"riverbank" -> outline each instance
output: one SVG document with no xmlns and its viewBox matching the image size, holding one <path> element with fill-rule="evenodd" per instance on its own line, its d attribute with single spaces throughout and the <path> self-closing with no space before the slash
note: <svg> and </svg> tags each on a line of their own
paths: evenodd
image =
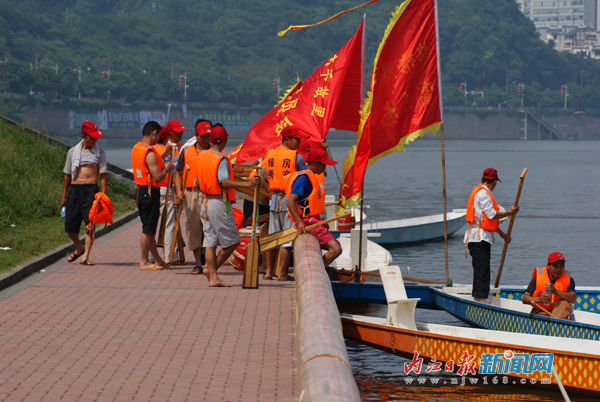
<svg viewBox="0 0 600 402">
<path fill-rule="evenodd" d="M 0 273 L 6 272 L 21 263 L 43 254 L 70 241 L 64 230 L 64 220 L 60 219 L 60 200 L 62 195 L 63 171 L 66 156 L 65 152 L 52 147 L 41 137 L 31 135 L 20 129 L 0 121 L 0 172 L 0 246 L 11 250 L 0 249 Z M 129 188 L 111 178 L 109 174 L 108 187 L 108 194 L 116 208 L 112 217 L 116 218 L 136 208 L 134 198 Z M 79 234 L 85 233 L 83 224 Z"/>
</svg>

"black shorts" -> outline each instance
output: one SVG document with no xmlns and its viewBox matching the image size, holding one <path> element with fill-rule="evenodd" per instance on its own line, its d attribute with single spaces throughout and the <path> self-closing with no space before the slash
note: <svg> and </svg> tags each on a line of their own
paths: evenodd
<svg viewBox="0 0 600 402">
<path fill-rule="evenodd" d="M 245 200 L 244 198 L 243 207 L 243 217 L 244 223 L 247 219 L 248 218 L 252 218 L 254 209 L 254 203 L 253 201 Z M 269 215 L 270 213 L 270 209 L 269 205 L 263 205 L 259 204 L 259 208 L 258 212 L 258 216 L 266 214 Z"/>
<path fill-rule="evenodd" d="M 151 195 L 148 194 L 148 186 L 138 186 L 136 197 L 136 201 L 142 223 L 142 233 L 156 234 L 157 227 L 160 214 L 160 188 L 152 186 L 151 191 Z"/>
<path fill-rule="evenodd" d="M 84 221 L 86 225 L 89 224 L 89 213 L 95 198 L 95 194 L 100 191 L 97 184 L 71 184 L 68 191 L 65 207 L 66 211 L 65 218 L 65 233 L 79 233 L 82 220 Z"/>
</svg>

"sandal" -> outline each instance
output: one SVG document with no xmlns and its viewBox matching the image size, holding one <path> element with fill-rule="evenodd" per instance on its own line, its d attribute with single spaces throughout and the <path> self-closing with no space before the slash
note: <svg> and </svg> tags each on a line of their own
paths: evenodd
<svg viewBox="0 0 600 402">
<path fill-rule="evenodd" d="M 89 259 L 87 260 L 83 260 L 81 263 L 80 261 L 80 265 L 93 266 L 95 266 L 95 263 L 89 260 Z"/>
<path fill-rule="evenodd" d="M 272 280 L 275 278 L 273 277 L 266 277 L 266 275 L 263 275 L 263 279 L 266 280 Z"/>
<path fill-rule="evenodd" d="M 67 261 L 70 263 L 75 261 L 81 256 L 85 253 L 82 252 L 81 254 L 77 254 L 75 249 L 75 251 L 71 253 L 68 257 Z"/>
<path fill-rule="evenodd" d="M 194 266 L 190 272 L 190 274 L 197 275 L 203 273 L 203 268 L 199 266 Z"/>
</svg>

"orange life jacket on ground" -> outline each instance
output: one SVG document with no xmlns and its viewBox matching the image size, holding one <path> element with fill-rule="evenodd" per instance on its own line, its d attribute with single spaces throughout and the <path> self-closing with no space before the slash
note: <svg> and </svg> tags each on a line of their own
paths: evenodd
<svg viewBox="0 0 600 402">
<path fill-rule="evenodd" d="M 325 191 L 324 186 L 319 183 L 318 175 L 307 169 L 302 171 L 293 173 L 290 177 L 287 183 L 286 195 L 289 199 L 295 180 L 302 175 L 307 175 L 310 180 L 312 186 L 312 190 L 308 197 L 307 196 L 309 213 L 305 215 L 305 210 L 296 203 L 296 205 L 298 212 L 301 217 L 321 215 L 325 210 Z"/>
<path fill-rule="evenodd" d="M 536 277 L 536 288 L 533 295 L 535 297 L 539 297 L 543 295 L 547 284 L 551 282 L 548 272 L 548 268 L 547 266 L 543 268 L 535 268 L 531 278 Z M 562 274 L 554 283 L 554 287 L 559 291 L 566 292 L 570 283 L 570 272 L 565 270 L 564 270 Z M 550 296 L 550 302 L 546 304 L 537 303 L 542 307 L 549 311 L 552 311 L 553 306 L 559 299 L 556 295 L 552 294 Z"/>
<path fill-rule="evenodd" d="M 154 152 L 156 156 L 158 165 L 160 171 L 164 170 L 164 163 L 162 159 L 155 148 L 141 142 L 134 145 L 131 156 L 134 179 L 136 185 L 145 186 L 149 185 L 148 177 L 150 176 L 152 186 L 158 187 L 160 186 L 151 175 L 146 164 L 146 157 L 149 152 Z"/>
<path fill-rule="evenodd" d="M 224 190 L 218 180 L 218 167 L 220 162 L 224 157 L 229 165 L 229 179 L 234 181 L 234 176 L 232 167 L 228 157 L 221 152 L 213 148 L 206 151 L 203 151 L 198 154 L 196 170 L 200 188 L 200 191 L 204 194 L 210 196 L 222 195 Z M 225 189 L 226 191 L 228 200 L 233 201 L 235 198 L 235 189 Z"/>
<path fill-rule="evenodd" d="M 161 155 L 166 151 L 166 145 L 156 143 L 153 147 L 153 148 L 157 150 L 158 154 Z M 165 177 L 162 181 L 158 183 L 160 188 L 161 187 L 166 187 L 168 184 L 169 178 L 169 174 L 165 176 Z M 179 153 L 179 149 L 175 149 L 175 157 L 178 157 Z M 168 160 L 170 160 L 170 156 L 169 155 Z"/>
<path fill-rule="evenodd" d="M 190 189 L 194 188 L 197 177 L 197 166 L 198 152 L 195 144 L 189 146 L 185 148 L 184 153 L 185 164 L 190 167 L 187 177 L 186 183 L 184 183 L 185 188 Z M 183 172 L 185 178 L 185 166 Z"/>
<path fill-rule="evenodd" d="M 296 172 L 296 159 L 297 151 L 289 149 L 288 147 L 282 145 L 277 148 L 268 151 L 263 162 L 266 167 L 267 175 L 269 186 L 273 191 L 286 191 L 286 184 L 291 174 Z"/>
<path fill-rule="evenodd" d="M 471 194 L 468 202 L 466 218 L 467 222 L 472 225 L 470 227 L 476 226 L 482 229 L 492 232 L 496 232 L 499 227 L 499 219 L 489 219 L 483 211 L 482 212 L 483 221 L 479 223 L 479 218 L 475 215 L 474 206 L 474 200 L 475 196 L 482 188 L 487 191 L 492 201 L 494 209 L 497 213 L 499 209 L 494 197 L 490 190 L 486 186 L 482 185 L 477 185 L 473 190 Z"/>
</svg>

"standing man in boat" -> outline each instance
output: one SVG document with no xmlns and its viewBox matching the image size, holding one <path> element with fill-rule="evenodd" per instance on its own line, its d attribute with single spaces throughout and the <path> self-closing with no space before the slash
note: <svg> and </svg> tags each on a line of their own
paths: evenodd
<svg viewBox="0 0 600 402">
<path fill-rule="evenodd" d="M 190 272 L 190 274 L 198 275 L 202 273 L 203 260 L 202 249 L 204 239 L 203 232 L 203 226 L 200 212 L 204 197 L 200 189 L 197 177 L 197 171 L 196 164 L 199 153 L 210 148 L 210 136 L 213 128 L 211 122 L 203 119 L 198 119 L 195 125 L 194 140 L 188 140 L 180 153 L 177 170 L 179 174 L 175 176 L 175 186 L 177 197 L 176 203 L 178 207 L 185 205 L 184 209 L 185 215 L 185 224 L 187 232 L 187 246 L 193 252 L 195 260 L 195 265 Z M 183 183 L 186 164 L 190 169 L 188 173 L 186 182 Z M 185 200 L 183 197 L 182 190 L 185 186 Z"/>
<path fill-rule="evenodd" d="M 306 158 L 308 169 L 292 174 L 288 181 L 286 189 L 287 203 L 288 210 L 291 215 L 299 234 L 307 233 L 305 227 L 322 221 L 321 215 L 325 210 L 325 189 L 318 176 L 323 174 L 327 165 L 333 165 L 337 163 L 329 158 L 322 146 L 315 146 L 308 151 Z M 340 244 L 329 231 L 329 225 L 325 224 L 309 231 L 318 238 L 322 249 L 327 251 L 322 257 L 326 269 L 342 252 Z"/>
<path fill-rule="evenodd" d="M 494 232 L 498 234 L 506 243 L 511 241 L 499 227 L 499 220 L 517 214 L 519 207 L 513 205 L 507 212 L 500 212 L 492 192 L 496 186 L 497 182 L 501 182 L 498 177 L 497 170 L 489 167 L 483 172 L 481 183 L 473 189 L 468 202 L 466 219 L 470 226 L 464 236 L 465 248 L 465 256 L 467 247 L 471 255 L 474 273 L 472 295 L 475 301 L 485 303 L 488 297 L 490 288 L 490 268 L 491 246 L 495 241 Z"/>
<path fill-rule="evenodd" d="M 223 153 L 227 143 L 228 134 L 222 126 L 215 126 L 210 133 L 211 149 L 199 153 L 196 163 L 197 176 L 200 189 L 205 198 L 200 214 L 203 221 L 203 229 L 205 241 L 207 267 L 204 272 L 208 279 L 210 287 L 231 287 L 232 285 L 221 280 L 218 275 L 217 270 L 230 256 L 240 243 L 240 239 L 231 204 L 235 199 L 235 189 L 244 187 L 253 188 L 260 182 L 260 178 L 256 176 L 249 180 L 244 182 L 235 181 L 230 159 Z M 216 249 L 220 243 L 222 249 L 217 256 Z"/>
<path fill-rule="evenodd" d="M 84 121 L 81 128 L 82 138 L 81 142 L 69 150 L 64 169 L 63 191 L 60 208 L 65 207 L 65 231 L 73 242 L 76 248 L 69 256 L 67 260 L 70 263 L 83 256 L 81 264 L 92 266 L 96 264 L 88 258 L 92 247 L 92 241 L 86 233 L 84 248 L 79 239 L 79 233 L 82 220 L 89 225 L 89 213 L 95 198 L 95 194 L 100 191 L 105 194 L 107 190 L 107 161 L 105 152 L 96 143 L 103 135 L 95 124 L 89 121 Z M 99 175 L 100 179 L 101 191 L 97 184 Z"/>
<path fill-rule="evenodd" d="M 282 143 L 278 148 L 268 151 L 263 162 L 264 170 L 260 173 L 268 183 L 268 189 L 271 196 L 270 208 L 269 235 L 295 226 L 287 212 L 287 201 L 285 193 L 287 180 L 287 176 L 298 171 L 306 170 L 306 165 L 303 157 L 297 150 L 302 140 L 310 138 L 294 126 L 286 126 L 281 132 Z M 290 280 L 288 272 L 292 250 L 292 241 L 283 245 L 280 251 L 279 280 Z M 276 250 L 267 253 L 267 269 L 264 279 L 272 279 L 275 271 Z"/>
<path fill-rule="evenodd" d="M 174 168 L 173 160 L 165 163 L 164 159 L 170 152 L 170 146 L 167 146 L 164 154 L 160 155 L 154 147 L 158 141 L 163 128 L 155 121 L 150 121 L 144 125 L 142 133 L 142 140 L 133 146 L 131 157 L 135 184 L 137 185 L 136 200 L 142 223 L 142 234 L 140 239 L 141 253 L 140 269 L 159 270 L 168 266 L 158 253 L 155 236 L 160 214 L 160 184 Z M 154 257 L 154 263 L 150 263 L 148 256 L 150 252 Z"/>
<path fill-rule="evenodd" d="M 573 311 L 572 303 L 575 303 L 576 299 L 575 282 L 568 271 L 564 270 L 566 261 L 562 253 L 556 252 L 552 252 L 548 257 L 547 265 L 543 268 L 535 268 L 530 282 L 523 296 L 522 300 L 523 304 L 531 304 L 535 303 L 556 317 L 562 319 L 568 319 L 571 315 Z M 541 310 L 534 305 L 531 313 L 546 316 L 550 315 L 546 312 Z"/>
</svg>

